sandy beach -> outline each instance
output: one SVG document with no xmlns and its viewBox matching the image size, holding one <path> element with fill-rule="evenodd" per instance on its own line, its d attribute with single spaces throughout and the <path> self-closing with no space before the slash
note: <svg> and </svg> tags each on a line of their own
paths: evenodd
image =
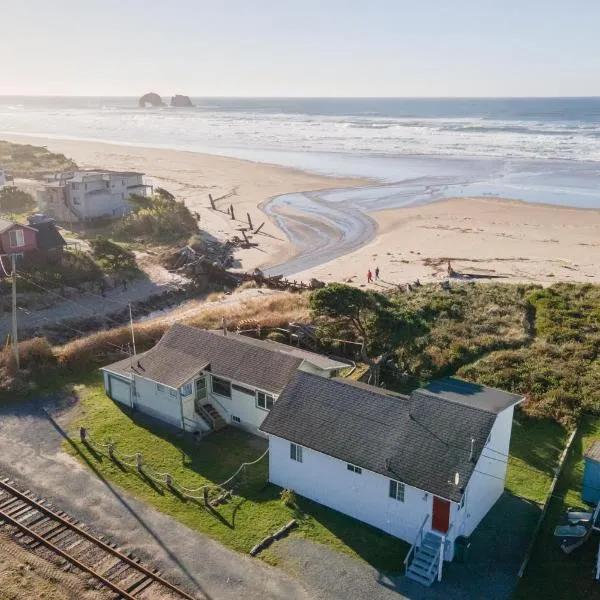
<svg viewBox="0 0 600 600">
<path fill-rule="evenodd" d="M 255 226 L 265 221 L 261 234 L 255 237 L 259 247 L 240 251 L 236 255 L 242 270 L 286 264 L 291 278 L 305 281 L 312 277 L 328 281 L 349 281 L 364 286 L 367 270 L 379 266 L 382 278 L 372 286 L 382 288 L 419 279 L 424 282 L 446 278 L 448 258 L 456 272 L 479 279 L 549 283 L 560 281 L 600 282 L 600 266 L 596 260 L 600 243 L 600 210 L 570 208 L 491 198 L 465 198 L 444 200 L 422 205 L 370 213 L 366 216 L 337 207 L 348 223 L 335 228 L 336 212 L 328 206 L 329 213 L 300 213 L 292 205 L 278 206 L 267 217 L 263 210 L 270 200 L 280 195 L 332 188 L 356 187 L 373 183 L 359 179 L 341 179 L 309 174 L 297 170 L 223 157 L 182 151 L 123 146 L 104 143 L 47 139 L 27 136 L 1 136 L 14 142 L 46 145 L 51 151 L 64 153 L 84 168 L 97 167 L 145 172 L 153 184 L 165 187 L 201 215 L 200 227 L 221 240 L 237 233 L 249 213 Z M 225 212 L 231 203 L 234 207 L 237 221 L 232 221 Z M 218 212 L 209 208 L 208 193 L 217 200 Z M 286 217 L 284 230 L 277 226 L 282 215 Z M 310 268 L 302 268 L 304 257 L 309 257 Z"/>
</svg>

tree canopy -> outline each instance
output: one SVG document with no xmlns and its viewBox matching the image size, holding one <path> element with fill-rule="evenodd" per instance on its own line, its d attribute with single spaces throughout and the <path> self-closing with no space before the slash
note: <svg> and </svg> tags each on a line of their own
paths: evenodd
<svg viewBox="0 0 600 600">
<path fill-rule="evenodd" d="M 374 291 L 361 289 L 343 284 L 334 283 L 312 293 L 310 300 L 310 308 L 314 317 L 321 318 L 323 330 L 331 332 L 335 330 L 350 330 L 362 344 L 362 357 L 369 365 L 375 365 L 375 355 L 384 360 L 392 356 L 405 344 L 410 344 L 417 337 L 426 333 L 426 326 L 418 311 L 392 302 L 384 295 Z"/>
</svg>

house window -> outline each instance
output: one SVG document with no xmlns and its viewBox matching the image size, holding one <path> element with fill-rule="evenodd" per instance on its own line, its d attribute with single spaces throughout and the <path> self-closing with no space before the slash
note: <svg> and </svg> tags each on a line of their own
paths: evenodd
<svg viewBox="0 0 600 600">
<path fill-rule="evenodd" d="M 232 421 L 236 423 L 241 423 L 241 419 L 238 416 L 232 415 L 231 418 Z"/>
<path fill-rule="evenodd" d="M 254 396 L 255 394 L 254 390 L 247 388 L 237 384 L 232 384 L 232 389 L 244 394 L 251 396 Z"/>
<path fill-rule="evenodd" d="M 267 410 L 271 410 L 273 406 L 274 400 L 273 396 L 264 392 L 259 391 L 257 394 L 257 406 L 262 409 Z"/>
<path fill-rule="evenodd" d="M 193 384 L 190 382 L 182 386 L 180 390 L 182 396 L 187 396 L 192 394 L 193 390 Z"/>
<path fill-rule="evenodd" d="M 347 469 L 357 474 L 362 474 L 362 469 L 359 467 L 351 464 L 347 464 Z"/>
<path fill-rule="evenodd" d="M 158 382 L 156 387 L 158 392 L 164 392 L 166 390 L 165 386 L 159 383 Z"/>
<path fill-rule="evenodd" d="M 9 243 L 11 248 L 21 247 L 25 245 L 24 238 L 24 234 L 23 230 L 19 229 L 14 229 L 9 231 Z"/>
<path fill-rule="evenodd" d="M 290 458 L 295 461 L 299 462 L 303 462 L 302 457 L 302 450 L 303 450 L 302 446 L 292 443 L 290 443 Z"/>
<path fill-rule="evenodd" d="M 212 376 L 212 389 L 213 393 L 229 398 L 231 398 L 231 382 L 217 377 Z"/>
<path fill-rule="evenodd" d="M 389 497 L 393 498 L 401 502 L 404 502 L 405 484 L 394 480 L 390 480 L 389 485 Z"/>
<path fill-rule="evenodd" d="M 173 397 L 177 397 L 177 390 L 170 388 L 169 390 L 169 394 Z"/>
</svg>

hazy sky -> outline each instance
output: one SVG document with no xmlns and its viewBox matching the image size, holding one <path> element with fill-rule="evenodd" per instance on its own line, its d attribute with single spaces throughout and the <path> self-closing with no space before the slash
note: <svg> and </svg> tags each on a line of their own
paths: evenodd
<svg viewBox="0 0 600 600">
<path fill-rule="evenodd" d="M 600 0 L 0 0 L 0 94 L 135 95 L 154 90 L 164 96 L 175 94 L 226 96 L 499 96 L 600 95 Z"/>
</svg>

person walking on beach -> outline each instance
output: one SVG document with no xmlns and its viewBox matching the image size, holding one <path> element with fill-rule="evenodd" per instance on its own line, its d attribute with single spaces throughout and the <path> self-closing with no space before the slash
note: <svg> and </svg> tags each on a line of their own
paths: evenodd
<svg viewBox="0 0 600 600">
<path fill-rule="evenodd" d="M 367 283 L 372 283 L 373 281 L 373 276 L 371 271 L 369 268 L 367 275 Z"/>
<path fill-rule="evenodd" d="M 379 275 L 380 271 L 378 265 L 375 269 L 375 279 L 378 280 L 379 280 Z"/>
</svg>

